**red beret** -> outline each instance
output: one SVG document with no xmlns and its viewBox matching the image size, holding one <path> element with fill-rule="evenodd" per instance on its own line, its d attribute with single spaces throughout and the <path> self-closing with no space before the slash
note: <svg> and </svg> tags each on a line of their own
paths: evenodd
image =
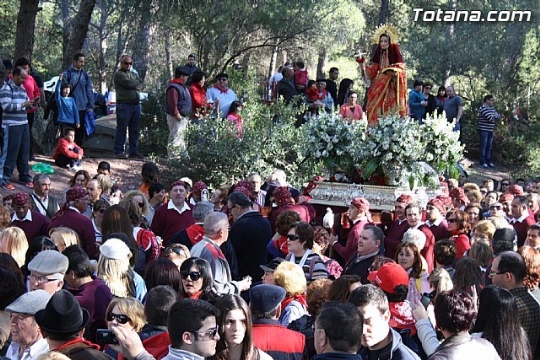
<svg viewBox="0 0 540 360">
<path fill-rule="evenodd" d="M 396 202 L 403 203 L 408 204 L 406 205 L 413 203 L 413 199 L 411 195 L 405 194 L 401 194 L 396 200 Z"/>
<path fill-rule="evenodd" d="M 13 205 L 24 205 L 28 203 L 29 203 L 29 197 L 27 193 L 19 192 L 13 195 Z"/>
<path fill-rule="evenodd" d="M 366 212 L 368 211 L 370 206 L 369 202 L 365 199 L 360 197 L 356 197 L 358 198 L 354 198 L 351 202 L 351 206 L 352 205 Z"/>
<path fill-rule="evenodd" d="M 444 214 L 444 205 L 443 201 L 437 198 L 435 198 L 428 201 L 427 205 L 430 205 L 438 209 L 441 214 Z"/>
<path fill-rule="evenodd" d="M 441 195 L 436 196 L 436 199 L 438 199 L 446 206 L 452 206 L 452 200 L 448 195 L 444 194 L 439 194 Z"/>
<path fill-rule="evenodd" d="M 192 188 L 192 192 L 197 195 L 200 195 L 202 191 L 202 190 L 207 189 L 207 185 L 202 181 L 196 181 Z"/>
<path fill-rule="evenodd" d="M 287 187 L 283 186 L 275 189 L 273 193 L 274 199 L 277 205 L 280 206 L 286 205 L 290 205 L 294 204 L 291 193 L 288 189 Z"/>
<path fill-rule="evenodd" d="M 88 195 L 88 191 L 83 187 L 77 185 L 70 188 L 68 190 L 66 194 L 66 202 L 70 203 L 69 202 L 80 199 Z"/>
<path fill-rule="evenodd" d="M 523 196 L 524 194 L 524 192 L 523 187 L 517 184 L 513 184 L 508 188 L 507 193 L 511 194 L 515 196 Z"/>
<path fill-rule="evenodd" d="M 466 196 L 464 192 L 463 188 L 457 187 L 453 189 L 452 189 L 449 194 L 451 199 L 454 200 L 459 200 L 463 202 L 464 204 L 468 204 L 470 202 L 468 198 Z"/>
<path fill-rule="evenodd" d="M 502 194 L 498 201 L 500 202 L 513 201 L 514 197 L 515 196 L 509 193 Z"/>
</svg>

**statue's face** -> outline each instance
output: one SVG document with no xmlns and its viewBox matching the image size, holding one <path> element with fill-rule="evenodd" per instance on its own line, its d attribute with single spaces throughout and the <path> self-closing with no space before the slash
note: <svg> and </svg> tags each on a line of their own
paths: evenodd
<svg viewBox="0 0 540 360">
<path fill-rule="evenodd" d="M 382 35 L 380 38 L 379 46 L 384 50 L 388 49 L 390 42 L 389 37 L 385 35 Z"/>
</svg>

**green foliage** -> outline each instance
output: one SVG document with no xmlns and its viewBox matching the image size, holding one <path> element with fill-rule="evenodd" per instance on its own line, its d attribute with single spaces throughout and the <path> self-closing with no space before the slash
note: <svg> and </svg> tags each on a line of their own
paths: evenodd
<svg viewBox="0 0 540 360">
<path fill-rule="evenodd" d="M 238 136 L 236 125 L 223 119 L 206 118 L 201 125 L 190 125 L 187 135 L 188 151 L 188 156 L 181 154 L 169 159 L 169 175 L 170 179 L 188 176 L 195 180 L 202 179 L 215 186 L 224 183 L 231 183 L 244 178 L 252 171 L 256 171 L 266 175 L 276 168 L 284 169 L 291 183 L 297 186 L 308 180 L 315 174 L 320 173 L 320 166 L 304 159 L 302 155 L 306 145 L 306 140 L 301 129 L 295 128 L 297 110 L 290 106 L 286 106 L 282 103 L 265 105 L 257 101 L 252 103 L 247 103 L 242 113 L 243 121 L 243 133 L 241 137 Z"/>
</svg>

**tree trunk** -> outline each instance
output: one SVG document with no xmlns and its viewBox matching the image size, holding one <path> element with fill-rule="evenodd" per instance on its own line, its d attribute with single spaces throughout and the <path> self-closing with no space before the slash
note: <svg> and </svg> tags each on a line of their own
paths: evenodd
<svg viewBox="0 0 540 360">
<path fill-rule="evenodd" d="M 452 74 L 451 58 L 447 58 L 446 63 L 447 61 L 447 63 L 444 76 L 444 80 L 443 82 L 445 87 L 451 85 L 450 80 L 450 78 Z M 447 33 L 448 42 L 453 43 L 455 39 L 455 24 L 456 23 L 452 22 L 448 24 Z M 452 0 L 452 10 L 456 12 L 457 6 L 457 0 Z"/>
<path fill-rule="evenodd" d="M 325 74 L 324 69 L 326 65 L 327 57 L 326 49 L 324 49 L 319 52 L 318 56 L 317 71 L 317 79 L 321 78 L 321 79 L 326 77 Z"/>
<path fill-rule="evenodd" d="M 274 73 L 274 71 L 276 67 L 278 51 L 278 47 L 277 45 L 273 47 L 272 52 L 271 61 L 268 74 L 268 78 L 270 78 Z"/>
<path fill-rule="evenodd" d="M 91 18 L 91 16 L 95 6 L 96 0 L 82 0 L 80 4 L 78 12 L 68 25 L 64 24 L 64 38 L 67 38 L 67 43 L 64 43 L 63 56 L 63 60 L 62 65 L 63 69 L 69 68 L 72 63 L 72 58 L 74 54 L 82 51 L 88 30 Z"/>
<path fill-rule="evenodd" d="M 106 61 L 107 55 L 107 37 L 105 31 L 107 24 L 108 16 L 106 0 L 100 0 L 100 5 L 99 3 L 101 13 L 100 16 L 99 30 L 98 30 L 100 42 L 98 58 L 98 80 L 101 92 L 101 93 L 105 93 L 107 91 L 108 87 L 106 76 L 107 70 L 107 65 Z"/>
<path fill-rule="evenodd" d="M 172 50 L 171 35 L 171 31 L 166 31 L 164 35 L 165 60 L 169 77 L 169 78 L 173 78 L 174 74 L 173 69 Z"/>
<path fill-rule="evenodd" d="M 14 60 L 16 60 L 22 57 L 26 58 L 31 61 L 35 37 L 34 38 L 36 17 L 41 8 L 39 8 L 39 0 L 20 0 L 20 6 L 17 18 L 17 23 L 15 43 Z"/>
<path fill-rule="evenodd" d="M 381 5 L 379 15 L 379 23 L 376 25 L 386 24 L 388 20 L 389 16 L 389 0 L 381 0 Z"/>
<path fill-rule="evenodd" d="M 137 32 L 134 44 L 132 56 L 134 68 L 139 71 L 140 78 L 144 81 L 148 68 L 153 48 L 154 36 L 156 29 L 156 23 L 153 19 L 156 12 L 157 6 L 153 0 L 146 0 L 141 2 L 141 7 L 140 11 L 141 15 L 141 25 Z"/>
</svg>

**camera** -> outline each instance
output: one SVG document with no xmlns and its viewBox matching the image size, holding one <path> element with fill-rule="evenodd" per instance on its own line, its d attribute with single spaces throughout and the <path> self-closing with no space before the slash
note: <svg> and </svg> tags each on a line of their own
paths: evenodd
<svg viewBox="0 0 540 360">
<path fill-rule="evenodd" d="M 113 330 L 105 329 L 97 329 L 96 336 L 97 334 L 97 340 L 98 344 L 118 344 L 118 341 L 115 335 L 112 331 Z"/>
</svg>

